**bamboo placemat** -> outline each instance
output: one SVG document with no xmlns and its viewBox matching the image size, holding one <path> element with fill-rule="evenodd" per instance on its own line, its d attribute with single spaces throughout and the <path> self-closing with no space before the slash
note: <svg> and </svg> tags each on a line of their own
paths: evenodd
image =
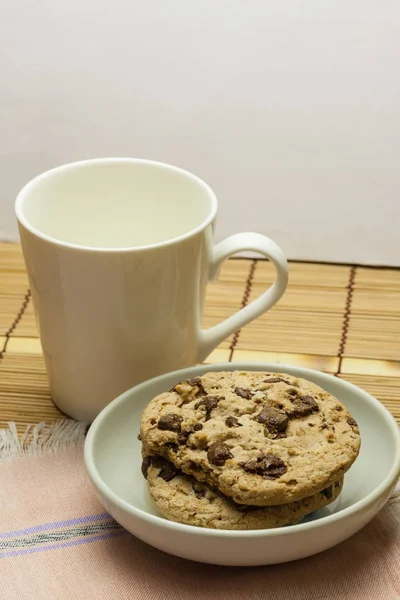
<svg viewBox="0 0 400 600">
<path fill-rule="evenodd" d="M 400 422 L 400 270 L 306 263 L 291 263 L 290 268 L 290 282 L 287 292 L 276 307 L 231 337 L 212 353 L 207 362 L 240 361 L 251 360 L 293 364 L 322 370 L 346 379 L 367 390 L 380 400 Z M 28 425 L 44 421 L 48 423 L 63 417 L 51 400 L 20 245 L 0 243 L 0 370 L 0 428 L 10 421 L 15 421 L 20 432 Z M 270 263 L 262 260 L 232 259 L 224 264 L 218 282 L 209 285 L 203 326 L 214 325 L 259 295 L 274 278 L 274 271 Z"/>
</svg>

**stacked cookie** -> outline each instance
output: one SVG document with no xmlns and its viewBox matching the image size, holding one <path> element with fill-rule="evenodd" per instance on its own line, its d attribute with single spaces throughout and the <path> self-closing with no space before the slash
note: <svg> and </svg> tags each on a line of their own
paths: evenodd
<svg viewBox="0 0 400 600">
<path fill-rule="evenodd" d="M 334 501 L 341 492 L 344 475 L 359 454 L 360 439 L 357 423 L 337 399 L 311 382 L 285 374 L 235 371 L 231 372 L 213 372 L 177 384 L 173 389 L 154 398 L 143 412 L 140 433 L 143 457 L 142 471 L 147 480 L 149 492 L 159 512 L 171 520 L 193 525 L 222 529 L 256 529 L 277 527 L 296 523 L 308 514 Z"/>
</svg>

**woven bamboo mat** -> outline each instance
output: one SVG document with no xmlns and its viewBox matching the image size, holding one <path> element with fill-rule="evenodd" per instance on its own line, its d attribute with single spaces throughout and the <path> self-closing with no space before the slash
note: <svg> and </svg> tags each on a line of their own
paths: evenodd
<svg viewBox="0 0 400 600">
<path fill-rule="evenodd" d="M 363 387 L 384 403 L 400 423 L 400 270 L 303 263 L 292 263 L 288 290 L 277 306 L 230 338 L 211 354 L 207 362 L 263 360 L 309 367 L 329 372 Z M 10 421 L 15 421 L 20 432 L 29 424 L 44 421 L 49 423 L 63 416 L 51 401 L 21 250 L 17 244 L 0 244 L 0 369 L 0 428 Z M 203 326 L 214 325 L 259 295 L 273 279 L 274 273 L 270 262 L 233 258 L 224 264 L 219 281 L 209 285 Z"/>
</svg>

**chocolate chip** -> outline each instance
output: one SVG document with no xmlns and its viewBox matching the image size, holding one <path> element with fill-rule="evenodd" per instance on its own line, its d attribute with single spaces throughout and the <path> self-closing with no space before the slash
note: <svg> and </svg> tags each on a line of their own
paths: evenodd
<svg viewBox="0 0 400 600">
<path fill-rule="evenodd" d="M 311 408 L 314 412 L 318 412 L 319 410 L 319 406 L 315 399 L 311 396 L 309 395 L 305 395 L 307 396 L 301 396 L 300 395 L 299 400 L 305 404 L 306 404 L 311 407 Z"/>
<path fill-rule="evenodd" d="M 192 486 L 193 490 L 195 494 L 196 498 L 200 499 L 206 496 L 206 490 L 204 486 L 198 482 L 194 482 Z"/>
<path fill-rule="evenodd" d="M 229 416 L 225 421 L 225 423 L 229 428 L 233 427 L 237 427 L 242 426 L 241 422 L 240 424 L 237 418 L 233 416 Z"/>
<path fill-rule="evenodd" d="M 205 396 L 207 393 L 203 386 L 203 384 L 200 378 L 201 377 L 193 377 L 193 379 L 188 379 L 185 383 L 192 386 L 193 387 L 197 387 L 199 388 L 196 393 L 196 396 Z"/>
<path fill-rule="evenodd" d="M 179 444 L 183 445 L 186 444 L 191 433 L 191 431 L 182 431 L 182 432 L 178 434 L 178 440 Z"/>
<path fill-rule="evenodd" d="M 197 393 L 196 392 L 196 396 L 202 395 L 206 395 L 206 392 L 203 386 L 202 381 L 200 377 L 190 379 L 186 381 L 186 383 L 193 387 L 197 386 L 199 389 Z"/>
<path fill-rule="evenodd" d="M 347 422 L 350 426 L 354 427 L 358 427 L 357 423 L 354 418 L 350 416 L 350 417 L 347 418 Z"/>
<path fill-rule="evenodd" d="M 137 436 L 137 438 L 140 442 L 142 440 L 140 432 Z"/>
<path fill-rule="evenodd" d="M 331 499 L 333 496 L 333 490 L 332 486 L 329 486 L 329 487 L 321 491 L 323 492 L 321 492 L 327 499 Z"/>
<path fill-rule="evenodd" d="M 343 410 L 342 406 L 338 405 L 336 405 L 333 410 L 337 411 L 339 412 Z"/>
<path fill-rule="evenodd" d="M 193 428 L 195 432 L 196 431 L 199 431 L 203 429 L 203 425 L 200 423 L 195 423 Z"/>
<path fill-rule="evenodd" d="M 266 426 L 269 432 L 273 433 L 286 431 L 287 426 L 289 421 L 288 417 L 286 413 L 277 409 L 271 407 L 267 407 L 262 410 L 255 418 L 256 421 Z"/>
<path fill-rule="evenodd" d="M 145 456 L 142 461 L 142 462 L 141 470 L 143 475 L 147 480 L 148 470 L 152 463 L 152 457 L 150 456 Z"/>
<path fill-rule="evenodd" d="M 328 427 L 327 423 L 322 423 L 320 427 L 319 426 L 319 430 L 323 430 L 328 428 Z"/>
<path fill-rule="evenodd" d="M 290 396 L 297 396 L 299 392 L 297 392 L 299 391 L 293 388 L 292 388 L 288 390 L 287 389 L 287 394 Z"/>
<path fill-rule="evenodd" d="M 201 400 L 198 401 L 195 405 L 195 409 L 201 408 L 204 407 L 206 414 L 206 421 L 210 419 L 211 411 L 217 406 L 218 402 L 222 399 L 221 397 L 213 396 L 207 396 Z"/>
<path fill-rule="evenodd" d="M 271 454 L 265 454 L 265 455 L 253 460 L 248 461 L 245 463 L 241 463 L 245 471 L 258 474 L 265 479 L 275 479 L 280 477 L 288 470 L 285 464 L 278 456 Z"/>
<path fill-rule="evenodd" d="M 162 415 L 158 421 L 157 425 L 158 429 L 176 432 L 181 432 L 181 423 L 183 419 L 182 417 L 173 413 L 169 413 L 171 414 Z"/>
<path fill-rule="evenodd" d="M 193 379 L 189 379 L 185 382 L 187 383 L 192 386 L 192 387 L 196 385 L 200 387 L 200 386 L 203 387 L 203 384 L 200 378 L 201 377 L 193 377 Z"/>
<path fill-rule="evenodd" d="M 210 463 L 217 466 L 223 466 L 229 458 L 232 458 L 232 455 L 228 446 L 224 443 L 218 442 L 214 442 L 209 448 L 207 452 L 207 457 Z"/>
<path fill-rule="evenodd" d="M 148 470 L 151 465 L 161 470 L 160 471 L 158 476 L 163 478 L 165 481 L 169 481 L 175 477 L 179 473 L 175 467 L 172 463 L 161 457 L 157 456 L 147 456 L 143 458 L 141 470 L 144 477 L 147 479 Z"/>
<path fill-rule="evenodd" d="M 269 384 L 275 383 L 282 382 L 288 385 L 293 385 L 292 383 L 280 377 L 274 377 L 262 381 L 265 383 L 271 383 Z"/>
<path fill-rule="evenodd" d="M 172 463 L 165 459 L 161 457 L 157 456 L 153 456 L 151 462 L 153 466 L 159 469 L 158 477 L 162 478 L 164 481 L 168 482 L 172 480 L 178 473 L 178 471 Z"/>
<path fill-rule="evenodd" d="M 301 417 L 309 415 L 313 412 L 319 412 L 319 407 L 317 403 L 313 397 L 307 395 L 305 396 L 299 396 L 292 400 L 292 408 L 288 410 L 289 417 Z"/>
<path fill-rule="evenodd" d="M 173 442 L 169 442 L 165 444 L 165 447 L 171 451 L 175 453 L 177 452 L 179 447 L 178 444 L 177 444 Z"/>
<path fill-rule="evenodd" d="M 199 471 L 201 470 L 201 466 L 194 462 L 195 461 L 189 460 L 188 465 L 189 468 L 193 471 Z"/>
<path fill-rule="evenodd" d="M 159 475 L 158 476 L 162 478 L 164 481 L 168 482 L 172 480 L 178 473 L 177 468 L 176 470 L 175 466 L 170 463 L 167 464 L 169 465 L 164 466 L 160 471 Z"/>
<path fill-rule="evenodd" d="M 185 380 L 175 385 L 170 391 L 171 392 L 175 391 L 175 392 L 179 393 L 175 388 L 179 385 L 186 384 L 192 387 L 198 387 L 198 391 L 196 392 L 196 396 L 206 395 L 206 392 L 202 384 L 202 381 L 200 377 L 196 377 L 191 379 Z"/>
<path fill-rule="evenodd" d="M 237 395 L 246 399 L 250 399 L 252 398 L 252 394 L 250 390 L 239 387 L 235 387 L 234 391 L 236 395 Z"/>
</svg>

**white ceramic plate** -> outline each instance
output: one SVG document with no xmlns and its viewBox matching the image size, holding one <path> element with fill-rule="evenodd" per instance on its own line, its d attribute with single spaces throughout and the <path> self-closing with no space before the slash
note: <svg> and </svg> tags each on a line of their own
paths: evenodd
<svg viewBox="0 0 400 600">
<path fill-rule="evenodd" d="M 274 364 L 230 363 L 189 368 L 164 375 L 145 382 L 122 394 L 102 411 L 90 428 L 85 442 L 85 465 L 98 497 L 108 512 L 125 528 L 140 539 L 161 550 L 184 558 L 212 564 L 241 566 L 274 564 L 303 558 L 325 550 L 345 540 L 367 524 L 385 504 L 400 474 L 400 434 L 396 422 L 384 406 L 363 390 L 335 377 L 311 370 Z M 141 460 L 140 443 L 137 438 L 141 413 L 149 401 L 156 395 L 171 388 L 179 381 L 211 371 L 232 370 L 283 372 L 308 379 L 339 398 L 358 422 L 362 441 L 360 455 L 346 476 L 343 492 L 335 503 L 315 513 L 299 524 L 282 528 L 248 531 L 232 531 L 201 528 L 172 522 L 159 515 L 148 494 L 146 483 L 140 472 Z"/>
</svg>

